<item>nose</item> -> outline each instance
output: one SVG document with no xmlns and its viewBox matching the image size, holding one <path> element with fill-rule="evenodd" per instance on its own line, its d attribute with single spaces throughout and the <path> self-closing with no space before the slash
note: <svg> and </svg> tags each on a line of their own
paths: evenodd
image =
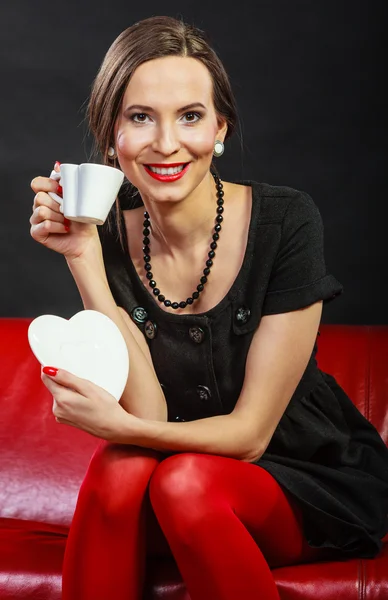
<svg viewBox="0 0 388 600">
<path fill-rule="evenodd" d="M 152 146 L 153 151 L 158 152 L 165 156 L 169 156 L 179 151 L 180 147 L 180 143 L 178 133 L 175 128 L 172 124 L 164 123 L 159 126 L 156 131 L 156 135 L 154 140 Z"/>
</svg>

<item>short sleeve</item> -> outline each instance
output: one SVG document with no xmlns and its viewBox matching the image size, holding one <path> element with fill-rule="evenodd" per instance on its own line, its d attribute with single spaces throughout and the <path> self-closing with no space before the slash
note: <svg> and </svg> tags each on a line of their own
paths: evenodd
<svg viewBox="0 0 388 600">
<path fill-rule="evenodd" d="M 299 192 L 289 203 L 283 220 L 280 244 L 270 277 L 263 305 L 262 315 L 293 311 L 307 306 L 321 300 L 325 303 L 329 302 L 343 292 L 343 287 L 333 276 L 327 273 L 324 257 L 324 236 L 322 219 L 318 208 L 309 195 L 303 192 Z"/>
</svg>

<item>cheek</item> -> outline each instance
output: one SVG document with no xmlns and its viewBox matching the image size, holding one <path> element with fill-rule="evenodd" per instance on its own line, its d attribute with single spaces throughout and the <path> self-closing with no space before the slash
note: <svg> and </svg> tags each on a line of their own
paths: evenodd
<svg viewBox="0 0 388 600">
<path fill-rule="evenodd" d="M 203 155 L 213 153 L 216 131 L 211 128 L 204 128 L 200 129 L 188 131 L 183 140 L 187 145 L 195 153 L 199 155 Z"/>
<path fill-rule="evenodd" d="M 116 139 L 116 145 L 118 154 L 122 154 L 126 155 L 131 152 L 131 148 L 133 144 L 133 140 L 131 140 L 129 136 L 124 133 L 126 132 L 120 132 L 120 130 L 117 134 Z"/>
<path fill-rule="evenodd" d="M 139 130 L 134 131 L 130 132 L 125 130 L 117 132 L 116 145 L 118 153 L 123 155 L 127 157 L 136 157 L 139 153 L 149 142 L 149 136 L 145 130 Z"/>
</svg>

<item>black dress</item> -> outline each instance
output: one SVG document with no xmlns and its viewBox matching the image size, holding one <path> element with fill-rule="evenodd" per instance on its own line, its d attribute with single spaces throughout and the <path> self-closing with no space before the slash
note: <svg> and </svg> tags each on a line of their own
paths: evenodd
<svg viewBox="0 0 388 600">
<path fill-rule="evenodd" d="M 242 266 L 228 294 L 207 313 L 177 315 L 163 311 L 139 278 L 127 250 L 122 249 L 116 231 L 108 231 L 106 226 L 99 229 L 109 285 L 116 303 L 125 309 L 144 334 L 149 344 L 154 366 L 166 397 L 169 421 L 184 421 L 231 413 L 238 399 L 243 383 L 246 358 L 252 338 L 262 316 L 296 310 L 321 300 L 326 304 L 342 292 L 342 285 L 326 271 L 323 250 L 323 226 L 318 208 L 307 194 L 293 189 L 248 181 L 244 185 L 251 185 L 253 199 L 247 246 Z M 319 370 L 315 358 L 317 348 L 315 344 L 309 363 L 276 429 L 269 445 L 257 464 L 268 471 L 302 508 L 304 533 L 310 546 L 329 548 L 343 556 L 374 557 L 381 547 L 381 539 L 388 530 L 388 450 L 374 427 L 364 418 L 333 377 Z"/>
</svg>

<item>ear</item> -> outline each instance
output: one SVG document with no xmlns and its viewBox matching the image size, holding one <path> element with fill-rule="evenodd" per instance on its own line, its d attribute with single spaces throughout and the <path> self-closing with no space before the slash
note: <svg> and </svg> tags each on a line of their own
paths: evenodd
<svg viewBox="0 0 388 600">
<path fill-rule="evenodd" d="M 220 141 L 224 142 L 228 128 L 227 123 L 224 119 L 219 119 L 218 122 L 218 126 L 219 128 L 217 132 L 216 139 L 220 140 Z"/>
</svg>

